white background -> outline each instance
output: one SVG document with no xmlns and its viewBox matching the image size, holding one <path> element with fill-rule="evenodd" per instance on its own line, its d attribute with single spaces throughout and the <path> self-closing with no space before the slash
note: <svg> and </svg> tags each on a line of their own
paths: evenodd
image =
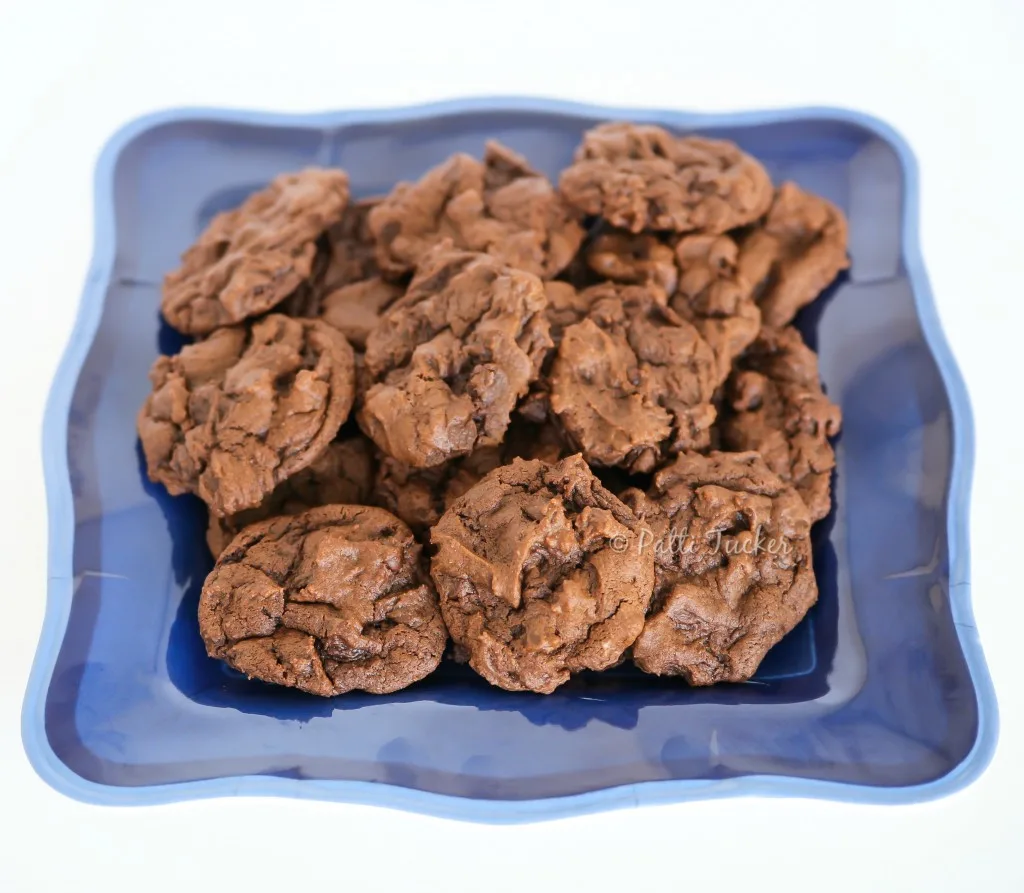
<svg viewBox="0 0 1024 893">
<path fill-rule="evenodd" d="M 1020 844 L 1024 743 L 1024 688 L 1020 676 L 1022 608 L 1021 449 L 1022 207 L 1024 6 L 1019 2 L 877 2 L 639 3 L 428 3 L 194 2 L 21 2 L 0 0 L 0 300 L 5 315 L 0 356 L 3 420 L 0 441 L 0 537 L 6 607 L 0 618 L 0 890 L 166 890 L 227 888 L 395 890 L 628 889 L 1024 889 Z M 943 322 L 972 394 L 977 424 L 978 457 L 972 511 L 975 614 L 1001 705 L 1001 738 L 990 770 L 968 790 L 934 803 L 903 807 L 874 807 L 788 800 L 734 800 L 635 810 L 512 828 L 473 826 L 365 807 L 272 800 L 226 800 L 141 809 L 89 807 L 61 797 L 36 778 L 22 751 L 18 717 L 45 599 L 45 501 L 40 462 L 40 425 L 47 388 L 71 327 L 91 251 L 91 173 L 98 149 L 124 120 L 160 107 L 198 104 L 280 110 L 319 110 L 401 104 L 469 94 L 540 94 L 610 104 L 730 110 L 826 103 L 868 111 L 896 125 L 919 154 L 923 181 L 923 247 Z"/>
</svg>

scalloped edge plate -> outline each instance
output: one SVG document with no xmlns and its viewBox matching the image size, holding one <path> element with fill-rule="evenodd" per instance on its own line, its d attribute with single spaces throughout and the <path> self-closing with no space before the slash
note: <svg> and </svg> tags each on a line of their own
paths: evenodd
<svg viewBox="0 0 1024 893">
<path fill-rule="evenodd" d="M 998 734 L 997 702 L 974 622 L 971 606 L 968 518 L 974 451 L 973 418 L 965 386 L 943 333 L 920 251 L 918 225 L 919 179 L 916 161 L 908 143 L 888 124 L 863 113 L 833 108 L 808 107 L 789 110 L 710 114 L 636 108 L 608 108 L 562 101 L 509 97 L 454 100 L 409 107 L 314 114 L 280 114 L 234 110 L 183 108 L 157 112 L 131 121 L 112 136 L 99 156 L 94 179 L 95 231 L 93 257 L 72 335 L 57 370 L 48 399 L 43 426 L 43 461 L 49 512 L 48 591 L 43 626 L 26 693 L 22 717 L 22 739 L 32 767 L 55 789 L 81 801 L 105 805 L 148 805 L 192 799 L 229 796 L 287 796 L 390 807 L 447 818 L 492 823 L 511 823 L 560 818 L 616 808 L 745 795 L 801 797 L 876 804 L 909 803 L 936 799 L 966 787 L 981 775 L 992 758 Z M 476 800 L 367 782 L 248 776 L 126 788 L 87 781 L 68 768 L 54 753 L 44 731 L 45 696 L 67 624 L 73 592 L 71 568 L 74 524 L 67 455 L 67 424 L 72 395 L 81 369 L 98 328 L 115 254 L 113 176 L 121 152 L 146 130 L 185 118 L 252 125 L 325 128 L 351 124 L 416 120 L 468 111 L 520 111 L 593 116 L 608 119 L 654 116 L 678 128 L 745 126 L 792 121 L 809 117 L 857 125 L 870 131 L 894 149 L 904 169 L 902 236 L 903 255 L 923 333 L 945 384 L 953 415 L 953 458 L 947 514 L 951 580 L 950 608 L 978 700 L 978 735 L 970 752 L 949 774 L 924 784 L 886 788 L 777 776 L 756 775 L 720 780 L 667 780 L 625 785 L 570 796 L 518 801 Z"/>
</svg>

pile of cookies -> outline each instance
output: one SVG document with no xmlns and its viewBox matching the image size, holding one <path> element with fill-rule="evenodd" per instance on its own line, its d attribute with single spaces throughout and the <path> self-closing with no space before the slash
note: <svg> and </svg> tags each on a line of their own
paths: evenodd
<svg viewBox="0 0 1024 893">
<path fill-rule="evenodd" d="M 672 134 L 654 126 L 611 122 L 588 131 L 556 186 L 505 145 L 488 143 L 482 160 L 460 153 L 383 197 L 353 200 L 343 170 L 311 169 L 279 177 L 236 209 L 217 216 L 165 281 L 162 310 L 167 323 L 196 341 L 155 363 L 138 427 L 150 477 L 174 494 L 195 493 L 209 506 L 208 543 L 217 560 L 199 599 L 199 624 L 208 652 L 249 676 L 328 697 L 348 691 L 393 692 L 432 673 L 447 652 L 502 689 L 549 693 L 581 670 L 601 671 L 629 659 L 648 673 L 680 676 L 693 686 L 749 679 L 769 649 L 797 624 L 818 597 L 810 549 L 810 526 L 828 514 L 839 412 L 822 391 L 815 357 L 791 321 L 847 266 L 845 220 L 837 207 L 789 182 L 775 188 L 761 164 L 730 142 Z"/>
</svg>

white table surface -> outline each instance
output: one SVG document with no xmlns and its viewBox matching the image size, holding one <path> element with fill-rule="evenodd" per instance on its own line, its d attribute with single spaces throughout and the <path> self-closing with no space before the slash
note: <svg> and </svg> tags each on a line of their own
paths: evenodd
<svg viewBox="0 0 1024 893">
<path fill-rule="evenodd" d="M 1020 89 L 1024 86 L 1024 6 L 1020 3 L 760 2 L 744 12 L 731 3 L 585 3 L 572 10 L 552 0 L 503 4 L 489 12 L 482 3 L 192 2 L 0 2 L 0 300 L 7 317 L 0 359 L 4 419 L 0 467 L 6 511 L 0 516 L 7 609 L 0 616 L 0 886 L 2 890 L 257 889 L 454 890 L 683 888 L 1024 890 L 1019 797 L 1024 793 L 1024 687 L 1016 682 L 1024 604 L 1018 571 L 1024 540 L 1015 507 L 1024 498 L 1015 369 L 1024 355 L 1020 334 L 1024 324 Z M 22 750 L 18 717 L 45 602 L 46 507 L 39 452 L 46 391 L 70 330 L 91 252 L 91 173 L 97 152 L 114 129 L 131 117 L 162 107 L 202 104 L 292 111 L 392 105 L 468 94 L 536 94 L 611 104 L 726 110 L 821 104 L 867 110 L 898 127 L 916 150 L 923 174 L 923 251 L 946 331 L 971 390 L 977 428 L 977 457 L 972 514 L 974 608 L 1000 704 L 1001 734 L 996 756 L 984 776 L 964 791 L 936 802 L 902 807 L 746 799 L 629 810 L 534 825 L 498 828 L 451 822 L 382 809 L 282 800 L 223 800 L 144 808 L 100 808 L 68 800 L 37 779 Z"/>
</svg>

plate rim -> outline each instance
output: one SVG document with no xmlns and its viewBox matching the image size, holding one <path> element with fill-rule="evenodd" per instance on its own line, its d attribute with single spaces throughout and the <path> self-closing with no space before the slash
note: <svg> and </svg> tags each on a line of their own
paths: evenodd
<svg viewBox="0 0 1024 893">
<path fill-rule="evenodd" d="M 946 339 L 924 265 L 919 236 L 920 183 L 917 161 L 908 143 L 894 127 L 873 115 L 840 107 L 816 106 L 737 112 L 695 112 L 645 107 L 611 107 L 554 99 L 508 96 L 460 98 L 407 106 L 308 113 L 281 113 L 230 108 L 184 107 L 154 111 L 131 120 L 112 135 L 100 152 L 93 178 L 94 225 L 93 252 L 74 325 L 53 378 L 44 413 L 42 449 L 48 516 L 48 570 L 45 614 L 22 706 L 22 743 L 31 764 L 40 777 L 58 791 L 77 800 L 96 805 L 150 805 L 227 796 L 282 796 L 388 807 L 445 818 L 496 824 L 549 820 L 626 807 L 739 796 L 795 797 L 875 804 L 915 803 L 938 799 L 968 786 L 985 771 L 994 753 L 998 736 L 998 705 L 973 616 L 970 577 L 969 513 L 975 449 L 973 416 L 966 386 Z M 45 731 L 46 694 L 67 625 L 74 588 L 72 572 L 74 513 L 66 449 L 71 399 L 83 365 L 97 333 L 116 252 L 113 179 L 121 154 L 139 138 L 158 127 L 186 120 L 274 127 L 336 129 L 347 125 L 415 121 L 440 116 L 482 111 L 539 113 L 659 122 L 690 129 L 789 123 L 810 118 L 862 127 L 893 148 L 905 174 L 901 226 L 902 254 L 924 338 L 938 368 L 952 409 L 953 449 L 946 524 L 950 559 L 949 595 L 952 618 L 977 698 L 979 728 L 971 750 L 952 770 L 932 781 L 907 786 L 879 787 L 788 776 L 752 775 L 726 779 L 674 779 L 633 783 L 565 796 L 526 800 L 481 800 L 365 781 L 283 778 L 252 775 L 129 787 L 107 785 L 80 777 L 54 753 Z"/>
</svg>

